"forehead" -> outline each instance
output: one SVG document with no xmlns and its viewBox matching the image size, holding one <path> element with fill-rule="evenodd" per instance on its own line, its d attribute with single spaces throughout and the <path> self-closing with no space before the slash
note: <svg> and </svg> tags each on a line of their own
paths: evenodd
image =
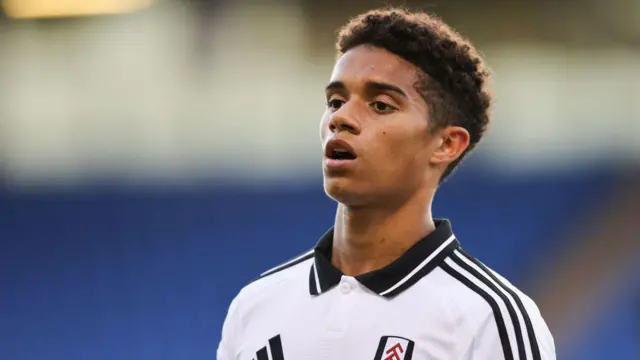
<svg viewBox="0 0 640 360">
<path fill-rule="evenodd" d="M 402 88 L 409 93 L 418 79 L 418 69 L 415 65 L 392 53 L 384 49 L 365 45 L 361 45 L 344 53 L 337 61 L 334 67 L 331 77 L 331 81 L 342 81 L 346 83 L 363 83 L 369 81 L 378 81 L 393 84 Z"/>
</svg>

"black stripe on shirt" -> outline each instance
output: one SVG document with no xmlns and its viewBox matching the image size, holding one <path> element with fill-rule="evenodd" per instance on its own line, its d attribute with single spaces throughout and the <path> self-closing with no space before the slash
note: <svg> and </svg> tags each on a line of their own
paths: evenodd
<svg viewBox="0 0 640 360">
<path fill-rule="evenodd" d="M 528 334 L 533 358 L 533 360 L 541 360 L 541 356 L 538 344 L 532 324 L 531 320 L 522 301 L 515 291 L 514 291 L 502 281 L 490 270 L 481 262 L 468 254 L 461 249 L 459 249 L 460 253 L 473 262 L 478 266 L 483 269 L 486 274 L 491 278 L 513 297 L 523 317 Z"/>
<path fill-rule="evenodd" d="M 512 350 L 507 331 L 502 314 L 498 304 L 492 296 L 456 270 L 443 261 L 440 265 L 440 267 L 451 276 L 456 279 L 483 298 L 491 307 L 497 327 L 504 355 L 504 360 L 514 360 Z"/>
<path fill-rule="evenodd" d="M 455 263 L 484 284 L 500 297 L 504 303 L 506 307 L 514 327 L 518 349 L 519 359 L 523 360 L 527 359 L 524 344 L 522 331 L 516 311 L 511 302 L 503 291 L 502 291 L 492 282 L 488 278 L 466 263 L 455 253 L 450 256 Z"/>
<path fill-rule="evenodd" d="M 280 335 L 277 335 L 269 340 L 269 345 L 271 350 L 272 360 L 284 360 L 283 348 L 282 345 Z"/>
<path fill-rule="evenodd" d="M 257 356 L 257 360 L 269 360 L 268 352 L 266 347 L 264 347 L 259 350 L 258 350 L 256 354 Z"/>
</svg>

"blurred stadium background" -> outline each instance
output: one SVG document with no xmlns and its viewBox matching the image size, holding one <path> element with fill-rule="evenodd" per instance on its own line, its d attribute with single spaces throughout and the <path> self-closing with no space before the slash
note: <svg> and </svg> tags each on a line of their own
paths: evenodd
<svg viewBox="0 0 640 360">
<path fill-rule="evenodd" d="M 333 42 L 337 27 L 362 10 L 396 2 L 309 0 L 217 0 L 166 1 L 136 0 L 4 0 L 0 31 L 0 360 L 212 359 L 227 306 L 240 287 L 262 271 L 310 247 L 332 223 L 335 205 L 322 192 L 318 122 L 324 106 L 323 89 L 334 61 Z M 474 1 L 403 1 L 414 8 L 434 11 L 476 42 L 495 72 L 495 121 L 486 142 L 442 188 L 434 207 L 436 216 L 450 218 L 463 246 L 527 291 L 538 303 L 555 336 L 560 360 L 640 359 L 640 4 L 637 0 Z"/>
</svg>

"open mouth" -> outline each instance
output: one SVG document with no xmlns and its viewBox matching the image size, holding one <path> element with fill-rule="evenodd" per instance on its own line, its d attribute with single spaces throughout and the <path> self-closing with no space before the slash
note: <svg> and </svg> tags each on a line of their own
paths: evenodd
<svg viewBox="0 0 640 360">
<path fill-rule="evenodd" d="M 331 151 L 328 156 L 330 159 L 337 160 L 352 160 L 356 159 L 356 155 L 351 152 L 345 149 L 337 148 Z"/>
<path fill-rule="evenodd" d="M 355 152 L 351 146 L 345 141 L 341 139 L 334 139 L 329 141 L 326 145 L 325 150 L 325 154 L 326 158 L 333 160 L 354 160 L 358 157 Z"/>
</svg>

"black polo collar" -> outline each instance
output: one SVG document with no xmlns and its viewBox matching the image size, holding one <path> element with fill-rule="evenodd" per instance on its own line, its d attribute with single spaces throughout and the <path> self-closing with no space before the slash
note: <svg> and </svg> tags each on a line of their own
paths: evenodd
<svg viewBox="0 0 640 360">
<path fill-rule="evenodd" d="M 358 281 L 372 291 L 382 296 L 390 298 L 409 288 L 430 272 L 436 267 L 460 245 L 453 234 L 450 222 L 445 219 L 435 220 L 436 228 L 433 232 L 423 238 L 399 258 L 388 266 L 356 277 Z M 309 290 L 312 295 L 318 295 L 329 290 L 338 284 L 343 276 L 342 272 L 331 264 L 331 258 L 333 238 L 333 227 L 319 240 L 314 250 L 314 261 L 311 267 L 309 277 Z"/>
</svg>

